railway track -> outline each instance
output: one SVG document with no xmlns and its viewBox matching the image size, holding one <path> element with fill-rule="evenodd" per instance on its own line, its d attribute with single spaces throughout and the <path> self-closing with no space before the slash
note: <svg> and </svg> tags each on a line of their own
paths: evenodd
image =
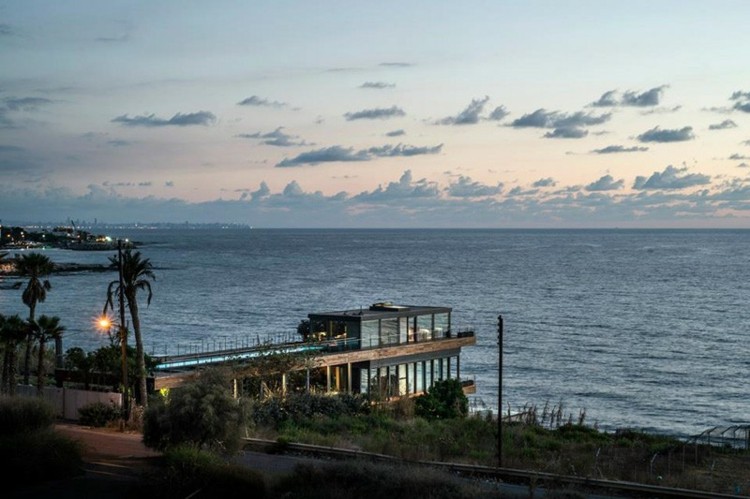
<svg viewBox="0 0 750 499">
<path fill-rule="evenodd" d="M 330 447 L 291 443 L 279 443 L 274 441 L 257 439 L 245 439 L 245 449 L 270 453 L 297 454 L 328 460 L 363 460 L 374 462 L 417 465 L 435 468 L 464 477 L 546 489 L 573 489 L 590 493 L 612 497 L 633 498 L 651 498 L 655 499 L 668 498 L 695 499 L 748 499 L 748 495 L 723 494 L 714 492 L 658 486 L 631 482 L 615 481 L 531 471 L 453 463 L 422 461 L 409 461 L 387 455 Z"/>
</svg>

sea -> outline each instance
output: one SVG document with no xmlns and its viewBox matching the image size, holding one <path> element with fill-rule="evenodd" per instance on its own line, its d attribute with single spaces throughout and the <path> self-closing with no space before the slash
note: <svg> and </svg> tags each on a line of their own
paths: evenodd
<svg viewBox="0 0 750 499">
<path fill-rule="evenodd" d="M 475 380 L 478 392 L 469 398 L 473 409 L 516 413 L 526 408 L 562 408 L 563 416 L 605 430 L 632 429 L 684 437 L 694 436 L 711 428 L 750 424 L 750 359 L 748 345 L 750 338 L 750 230 L 580 230 L 364 229 L 146 228 L 109 230 L 106 234 L 134 241 L 142 256 L 151 260 L 155 274 L 150 305 L 143 290 L 140 295 L 142 329 L 147 351 L 155 356 L 297 338 L 296 326 L 311 313 L 364 308 L 375 302 L 452 307 L 453 328 L 473 329 L 478 343 L 462 351 L 461 375 Z M 52 287 L 36 314 L 59 315 L 66 328 L 64 349 L 77 346 L 91 351 L 111 341 L 94 326 L 105 302 L 108 284 L 117 278 L 115 271 L 58 273 L 49 277 Z M 57 263 L 108 264 L 113 251 L 75 251 L 49 248 L 41 250 Z M 19 290 L 1 289 L 0 313 L 27 315 Z M 502 400 L 497 396 L 502 377 Z M 497 325 L 502 316 L 502 337 Z"/>
</svg>

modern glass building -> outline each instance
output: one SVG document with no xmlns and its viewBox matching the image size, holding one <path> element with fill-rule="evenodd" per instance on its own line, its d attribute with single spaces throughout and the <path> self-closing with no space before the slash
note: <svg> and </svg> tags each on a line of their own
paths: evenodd
<svg viewBox="0 0 750 499">
<path fill-rule="evenodd" d="M 319 343 L 322 347 L 316 379 L 321 380 L 321 370 L 325 370 L 325 391 L 365 393 L 377 399 L 417 395 L 426 392 L 435 382 L 453 378 L 462 381 L 465 393 L 475 393 L 474 381 L 462 379 L 460 357 L 462 347 L 476 344 L 473 331 L 454 331 L 451 326 L 451 307 L 396 305 L 389 303 L 377 303 L 361 309 L 309 314 L 309 329 L 306 340 Z"/>
</svg>

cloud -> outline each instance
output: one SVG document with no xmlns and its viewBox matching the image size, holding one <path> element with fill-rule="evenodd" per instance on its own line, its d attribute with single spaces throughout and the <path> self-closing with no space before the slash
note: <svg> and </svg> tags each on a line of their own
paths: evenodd
<svg viewBox="0 0 750 499">
<path fill-rule="evenodd" d="M 750 92 L 736 91 L 732 95 L 729 99 L 735 101 L 733 108 L 734 109 L 745 112 L 750 113 Z"/>
<path fill-rule="evenodd" d="M 137 116 L 131 118 L 127 114 L 119 116 L 111 120 L 111 122 L 133 127 L 137 126 L 150 127 L 175 126 L 184 126 L 201 125 L 206 126 L 211 124 L 217 119 L 213 113 L 206 111 L 200 111 L 193 113 L 178 113 L 168 120 L 161 118 L 157 118 L 154 114 Z"/>
<path fill-rule="evenodd" d="M 406 114 L 402 109 L 394 105 L 389 108 L 377 108 L 355 112 L 344 113 L 345 118 L 349 121 L 361 119 L 384 119 L 405 116 Z"/>
<path fill-rule="evenodd" d="M 691 140 L 695 138 L 691 127 L 687 126 L 680 129 L 661 129 L 657 126 L 637 136 L 637 139 L 641 142 L 659 142 L 663 143 L 668 142 L 674 142 Z"/>
<path fill-rule="evenodd" d="M 286 134 L 282 131 L 284 127 L 279 127 L 272 132 L 262 133 L 258 132 L 253 134 L 239 134 L 235 137 L 250 139 L 261 139 L 262 144 L 280 147 L 285 147 L 311 145 L 302 140 L 294 140 L 299 138 L 298 136 Z"/>
<path fill-rule="evenodd" d="M 333 162 L 348 162 L 367 161 L 372 158 L 364 150 L 355 153 L 352 148 L 346 148 L 339 146 L 331 146 L 329 147 L 302 153 L 293 158 L 286 158 L 276 165 L 278 167 L 293 167 L 306 164 L 315 165 L 320 163 Z"/>
<path fill-rule="evenodd" d="M 374 82 L 368 81 L 359 86 L 359 88 L 372 89 L 379 89 L 394 88 L 396 85 L 393 83 L 388 83 L 380 81 Z"/>
<path fill-rule="evenodd" d="M 379 64 L 380 66 L 387 67 L 403 68 L 410 67 L 414 66 L 414 64 L 405 62 L 384 62 Z"/>
<path fill-rule="evenodd" d="M 386 145 L 378 147 L 374 147 L 367 149 L 368 153 L 374 156 L 381 157 L 410 156 L 434 154 L 438 154 L 442 149 L 443 145 L 420 147 L 415 146 L 398 144 L 397 146 Z"/>
<path fill-rule="evenodd" d="M 598 154 L 611 154 L 615 153 L 638 152 L 643 152 L 648 150 L 650 148 L 643 146 L 639 146 L 625 147 L 621 145 L 610 145 L 600 149 L 595 149 L 591 152 Z"/>
<path fill-rule="evenodd" d="M 124 140 L 117 139 L 107 140 L 107 144 L 116 147 L 121 147 L 128 146 L 132 144 L 132 142 Z"/>
<path fill-rule="evenodd" d="M 168 188 L 174 187 L 175 184 L 174 181 L 165 181 L 164 184 L 165 187 L 170 187 Z"/>
<path fill-rule="evenodd" d="M 474 181 L 468 176 L 461 176 L 455 181 L 450 183 L 446 190 L 447 194 L 452 197 L 461 198 L 472 198 L 494 196 L 502 193 L 503 184 L 499 183 L 495 186 L 485 185 L 478 182 Z"/>
<path fill-rule="evenodd" d="M 585 190 L 593 192 L 601 191 L 605 191 L 616 190 L 621 189 L 624 185 L 624 180 L 620 179 L 616 181 L 614 179 L 611 175 L 606 175 L 593 182 L 589 184 L 585 187 Z"/>
<path fill-rule="evenodd" d="M 14 33 L 13 28 L 9 25 L 10 24 L 0 23 L 0 36 L 12 36 Z"/>
<path fill-rule="evenodd" d="M 397 129 L 399 130 L 395 130 L 387 132 L 385 135 L 389 137 L 396 137 L 405 135 L 407 133 L 402 129 Z"/>
<path fill-rule="evenodd" d="M 717 124 L 713 124 L 709 125 L 709 130 L 721 130 L 726 129 L 735 128 L 738 126 L 735 122 L 730 119 L 727 119 Z"/>
<path fill-rule="evenodd" d="M 564 127 L 556 128 L 553 131 L 545 133 L 544 138 L 569 138 L 576 139 L 585 137 L 588 135 L 588 131 L 584 129 L 577 127 L 572 126 L 568 127 Z"/>
<path fill-rule="evenodd" d="M 421 179 L 413 182 L 412 171 L 407 169 L 397 182 L 391 182 L 384 188 L 380 186 L 370 192 L 363 192 L 353 198 L 358 201 L 379 202 L 386 202 L 394 200 L 411 200 L 419 198 L 438 198 L 440 193 L 437 183 Z"/>
<path fill-rule="evenodd" d="M 49 99 L 37 97 L 11 98 L 9 97 L 2 100 L 6 108 L 11 111 L 17 111 L 21 110 L 26 111 L 36 111 L 40 106 L 53 103 L 53 101 Z"/>
<path fill-rule="evenodd" d="M 730 155 L 728 159 L 733 160 L 746 160 L 750 159 L 750 156 L 746 156 L 741 154 L 735 153 L 731 155 Z"/>
<path fill-rule="evenodd" d="M 287 103 L 275 101 L 269 101 L 268 99 L 259 97 L 255 95 L 250 96 L 237 103 L 237 105 L 245 106 L 266 107 L 281 108 L 287 106 Z"/>
<path fill-rule="evenodd" d="M 711 180 L 710 176 L 702 174 L 686 174 L 687 168 L 679 168 L 669 165 L 661 172 L 655 172 L 648 178 L 641 176 L 636 177 L 633 188 L 639 190 L 663 189 L 668 190 L 682 189 L 696 186 L 709 184 Z"/>
<path fill-rule="evenodd" d="M 471 103 L 462 111 L 458 115 L 451 117 L 447 117 L 440 120 L 436 123 L 443 125 L 458 125 L 475 124 L 479 122 L 481 112 L 489 100 L 487 95 L 484 99 L 473 99 Z"/>
<path fill-rule="evenodd" d="M 352 162 L 369 161 L 377 157 L 393 157 L 402 156 L 407 157 L 419 155 L 436 154 L 442 150 L 442 144 L 436 146 L 426 147 L 421 147 L 399 144 L 395 146 L 391 145 L 387 145 L 360 150 L 355 152 L 353 148 L 346 148 L 339 146 L 334 146 L 302 153 L 295 157 L 291 158 L 286 158 L 276 165 L 278 167 L 294 167 L 307 164 L 312 165 L 329 162 Z"/>
<path fill-rule="evenodd" d="M 499 121 L 503 119 L 510 114 L 508 110 L 503 105 L 499 105 L 493 110 L 488 117 L 489 120 L 495 121 Z"/>
<path fill-rule="evenodd" d="M 600 115 L 594 115 L 590 113 L 578 112 L 572 114 L 562 113 L 558 111 L 550 111 L 540 108 L 531 113 L 526 114 L 511 122 L 510 126 L 516 128 L 561 128 L 568 129 L 601 124 L 605 123 L 611 119 L 611 113 L 607 113 Z"/>
<path fill-rule="evenodd" d="M 591 106 L 598 107 L 615 107 L 619 106 L 638 107 L 649 107 L 656 106 L 660 103 L 661 96 L 664 91 L 669 86 L 663 85 L 640 93 L 633 91 L 626 91 L 620 95 L 617 90 L 611 90 L 606 92 L 596 101 L 590 104 Z"/>
<path fill-rule="evenodd" d="M 543 178 L 536 181 L 532 184 L 532 187 L 536 188 L 547 187 L 552 187 L 556 185 L 556 181 L 553 178 L 549 177 L 547 178 Z"/>
</svg>

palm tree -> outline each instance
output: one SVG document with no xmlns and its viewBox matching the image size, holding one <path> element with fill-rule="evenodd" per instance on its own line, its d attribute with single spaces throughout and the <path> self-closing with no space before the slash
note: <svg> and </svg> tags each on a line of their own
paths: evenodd
<svg viewBox="0 0 750 499">
<path fill-rule="evenodd" d="M 16 355 L 18 344 L 26 338 L 28 334 L 28 325 L 18 314 L 8 317 L 0 316 L 0 340 L 4 347 L 4 359 L 2 373 L 2 381 L 0 385 L 0 391 L 11 395 L 15 395 L 17 370 L 17 355 Z"/>
<path fill-rule="evenodd" d="M 152 264 L 148 258 L 142 258 L 140 252 L 133 252 L 129 249 L 122 251 L 121 260 L 118 256 L 109 258 L 113 267 L 121 264 L 121 280 L 112 281 L 109 285 L 107 293 L 107 301 L 104 308 L 114 309 L 114 298 L 121 295 L 127 301 L 136 342 L 136 362 L 137 394 L 142 406 L 147 407 L 147 394 L 145 356 L 138 309 L 137 292 L 141 290 L 147 290 L 147 307 L 151 303 L 152 291 L 149 279 L 155 280 L 155 276 L 152 270 Z M 121 341 L 125 342 L 126 328 L 121 324 L 122 336 Z"/>
<path fill-rule="evenodd" d="M 45 365 L 44 361 L 45 349 L 45 345 L 48 340 L 53 339 L 57 340 L 62 337 L 65 327 L 59 324 L 60 318 L 56 316 L 50 317 L 46 315 L 42 315 L 32 326 L 33 332 L 39 342 L 37 376 L 37 396 L 43 396 L 45 373 Z"/>
<path fill-rule="evenodd" d="M 29 307 L 29 322 L 34 323 L 36 304 L 46 300 L 47 291 L 51 290 L 51 285 L 48 280 L 42 278 L 52 273 L 54 266 L 53 262 L 46 256 L 39 253 L 30 253 L 21 255 L 16 262 L 17 271 L 23 276 L 29 277 L 28 283 L 22 294 L 23 303 Z M 26 348 L 24 362 L 24 384 L 29 384 L 29 375 L 31 358 L 31 354 L 33 343 L 33 336 L 30 331 L 26 341 Z"/>
</svg>

